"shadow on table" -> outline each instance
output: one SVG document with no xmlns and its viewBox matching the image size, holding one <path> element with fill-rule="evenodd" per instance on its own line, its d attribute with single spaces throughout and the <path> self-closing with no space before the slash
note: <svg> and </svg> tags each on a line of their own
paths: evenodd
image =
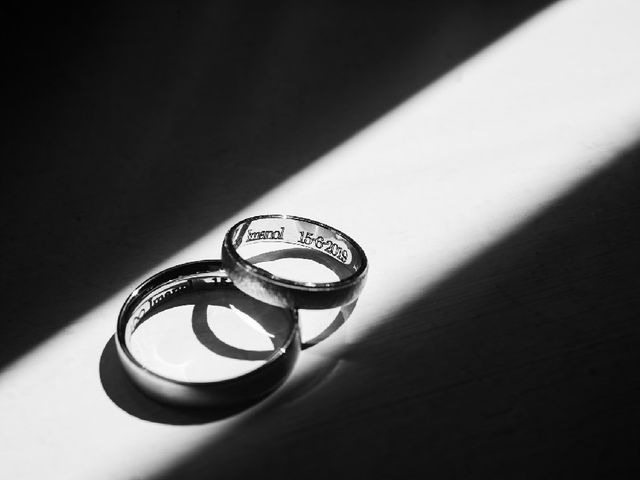
<svg viewBox="0 0 640 480">
<path fill-rule="evenodd" d="M 124 411 L 133 416 L 149 422 L 177 425 L 191 425 L 215 422 L 238 414 L 267 400 L 269 395 L 262 398 L 224 408 L 181 408 L 176 406 L 166 405 L 153 400 L 141 392 L 131 381 L 127 375 L 119 359 L 114 335 L 106 344 L 100 357 L 99 368 L 100 381 L 105 392 L 112 402 Z M 339 359 L 333 359 L 325 362 L 310 375 L 293 381 L 289 378 L 288 401 L 304 397 L 321 387 L 326 379 L 332 378 L 339 365 Z"/>
<path fill-rule="evenodd" d="M 0 353 L 0 368 L 110 296 L 333 147 L 550 2 L 541 0 L 521 2 L 456 0 L 393 5 L 336 2 L 317 4 L 285 3 L 248 6 L 241 2 L 86 5 L 70 11 L 56 6 L 36 8 L 20 6 L 4 7 L 3 53 L 6 100 L 2 107 L 8 122 L 2 147 L 3 173 L 0 183 L 4 207 L 0 248 L 3 253 L 2 301 L 3 343 Z"/>
<path fill-rule="evenodd" d="M 133 385 L 126 374 L 119 360 L 113 335 L 106 344 L 101 356 L 99 368 L 101 381 L 104 391 L 115 404 L 128 413 L 141 419 L 158 423 L 178 425 L 185 425 L 200 424 L 220 420 L 234 415 L 254 405 L 256 402 L 234 406 L 233 408 L 223 408 L 210 409 L 202 408 L 178 408 L 156 402 L 145 395 Z"/>
<path fill-rule="evenodd" d="M 254 362 L 255 369 L 270 361 L 286 345 L 295 349 L 312 347 L 333 334 L 345 321 L 355 306 L 355 301 L 343 307 L 335 314 L 335 308 L 329 311 L 327 326 L 321 332 L 302 344 L 295 341 L 289 344 L 295 331 L 304 331 L 305 325 L 301 324 L 297 330 L 287 310 L 265 304 L 228 285 L 224 288 L 217 287 L 217 283 L 211 282 L 173 296 L 148 308 L 145 315 L 135 323 L 134 331 L 147 322 L 153 322 L 157 315 L 182 306 L 192 307 L 190 322 L 181 325 L 189 331 L 174 330 L 168 338 L 166 332 L 149 335 L 143 342 L 147 346 L 153 341 L 162 343 L 168 340 L 173 345 L 178 337 L 190 335 L 211 353 L 209 367 L 214 373 L 221 368 L 218 360 L 231 359 Z M 207 423 L 223 419 L 245 410 L 265 399 L 272 391 L 265 394 L 263 386 L 258 398 L 223 408 L 187 408 L 162 404 L 153 401 L 136 388 L 121 364 L 117 350 L 115 336 L 111 336 L 103 350 L 99 365 L 100 378 L 104 391 L 113 402 L 128 413 L 144 420 L 177 425 Z M 209 319 L 209 307 L 229 309 L 237 312 L 240 328 L 247 326 L 245 318 L 249 319 L 251 326 L 271 347 L 257 350 L 225 340 L 238 335 L 238 329 L 229 337 L 230 330 L 220 326 L 215 315 Z M 176 362 L 184 363 L 194 362 L 193 368 L 202 368 L 203 357 L 179 348 L 167 359 L 166 353 L 159 353 L 154 347 L 152 365 L 148 364 L 150 352 L 137 352 L 142 354 L 138 361 L 152 370 L 160 367 L 158 360 L 169 362 L 169 370 L 161 368 L 160 374 L 184 376 L 184 372 L 177 373 L 172 367 Z M 326 375 L 332 373 L 337 363 L 328 362 L 291 390 L 296 395 L 305 395 L 318 386 Z M 271 261 L 282 257 L 283 251 L 254 257 L 250 260 Z M 289 249 L 288 252 L 301 258 L 309 258 L 307 249 Z M 244 394 L 256 396 L 255 392 L 250 390 Z M 337 265 L 331 264 L 332 269 L 336 269 Z M 133 343 L 127 343 L 129 349 Z M 220 336 L 226 330 L 226 335 Z"/>
<path fill-rule="evenodd" d="M 265 412 L 257 409 L 221 438 L 216 438 L 156 478 L 253 478 L 268 473 L 275 477 L 293 471 L 301 478 L 510 478 L 629 478 L 638 468 L 640 409 L 640 319 L 640 148 L 634 147 L 597 175 L 530 220 L 523 227 L 382 322 L 370 334 L 337 353 L 344 366 L 311 395 L 279 405 L 276 399 Z"/>
</svg>

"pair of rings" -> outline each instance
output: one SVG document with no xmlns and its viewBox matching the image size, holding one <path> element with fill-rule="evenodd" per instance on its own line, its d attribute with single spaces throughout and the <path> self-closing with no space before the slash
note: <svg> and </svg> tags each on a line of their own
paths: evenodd
<svg viewBox="0 0 640 480">
<path fill-rule="evenodd" d="M 286 379 L 292 370 L 301 347 L 298 319 L 298 309 L 326 309 L 354 305 L 364 285 L 368 270 L 367 258 L 361 247 L 347 235 L 327 225 L 301 217 L 285 215 L 262 215 L 248 218 L 237 223 L 227 232 L 222 245 L 221 260 L 204 260 L 171 267 L 142 282 L 127 298 L 118 316 L 116 336 L 117 351 L 125 371 L 134 384 L 150 397 L 174 405 L 206 407 L 225 407 L 254 401 L 264 397 L 279 387 Z M 249 296 L 254 305 L 253 312 L 271 317 L 280 333 L 278 342 L 259 367 L 235 377 L 218 381 L 187 381 L 171 378 L 146 366 L 131 350 L 131 339 L 136 329 L 158 312 L 170 305 L 174 305 L 190 293 L 205 294 L 233 294 Z M 335 273 L 337 280 L 324 282 L 304 281 L 277 275 L 256 265 L 262 261 L 283 258 L 307 258 L 323 265 Z"/>
</svg>

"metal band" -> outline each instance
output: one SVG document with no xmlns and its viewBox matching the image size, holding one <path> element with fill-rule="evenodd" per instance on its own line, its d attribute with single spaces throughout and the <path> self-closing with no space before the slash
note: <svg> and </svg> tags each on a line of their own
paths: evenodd
<svg viewBox="0 0 640 480">
<path fill-rule="evenodd" d="M 240 290 L 262 301 L 276 306 L 309 309 L 324 309 L 342 306 L 350 303 L 357 299 L 364 285 L 368 269 L 367 257 L 361 247 L 347 235 L 327 225 L 301 217 L 285 215 L 262 215 L 248 218 L 234 225 L 227 233 L 224 239 L 222 249 L 222 262 L 229 276 Z M 244 258 L 238 250 L 250 243 L 274 242 L 294 246 L 291 250 L 282 250 L 282 256 L 299 249 L 305 250 L 313 259 L 330 267 L 339 277 L 339 281 L 323 283 L 301 282 L 277 276 L 255 265 L 250 258 Z"/>
<path fill-rule="evenodd" d="M 222 407 L 252 402 L 269 394 L 285 381 L 292 369 L 300 350 L 300 338 L 296 311 L 292 309 L 285 309 L 286 314 L 291 316 L 290 329 L 282 345 L 269 356 L 264 364 L 249 373 L 231 379 L 213 382 L 198 382 L 180 381 L 166 377 L 147 368 L 138 361 L 129 349 L 129 341 L 136 328 L 152 314 L 162 308 L 165 302 L 190 292 L 207 291 L 222 289 L 237 289 L 228 277 L 219 260 L 206 260 L 179 265 L 160 272 L 139 285 L 126 300 L 120 312 L 117 323 L 116 342 L 119 357 L 128 376 L 143 392 L 155 399 L 166 403 L 184 406 L 213 407 Z"/>
</svg>

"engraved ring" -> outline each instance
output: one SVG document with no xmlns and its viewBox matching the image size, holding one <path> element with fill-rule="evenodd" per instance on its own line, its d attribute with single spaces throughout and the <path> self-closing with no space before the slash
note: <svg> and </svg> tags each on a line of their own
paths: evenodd
<svg viewBox="0 0 640 480">
<path fill-rule="evenodd" d="M 175 266 L 152 276 L 137 287 L 126 300 L 119 314 L 117 323 L 116 342 L 118 354 L 126 373 L 137 387 L 154 399 L 174 405 L 205 407 L 224 407 L 252 402 L 266 396 L 283 383 L 290 373 L 300 350 L 300 339 L 297 312 L 289 308 L 278 308 L 264 304 L 248 296 L 246 301 L 260 304 L 253 308 L 267 314 L 266 309 L 273 309 L 280 320 L 280 342 L 257 368 L 233 378 L 216 381 L 187 381 L 170 378 L 145 366 L 132 352 L 130 348 L 132 335 L 139 326 L 172 302 L 179 302 L 182 296 L 189 297 L 188 293 L 209 294 L 228 292 L 247 297 L 234 286 L 219 260 L 204 260 Z"/>
<path fill-rule="evenodd" d="M 228 231 L 224 239 L 221 253 L 223 265 L 236 286 L 245 293 L 266 303 L 281 307 L 308 309 L 327 309 L 343 306 L 357 300 L 366 280 L 368 265 L 365 253 L 355 241 L 345 234 L 325 224 L 301 217 L 277 214 L 256 216 L 248 218 L 237 223 Z M 280 248 L 281 259 L 289 255 L 298 257 L 300 251 L 306 252 L 308 257 L 328 267 L 338 275 L 338 280 L 330 282 L 309 282 L 295 280 L 276 275 L 258 266 L 246 252 L 254 244 L 258 246 Z"/>
</svg>

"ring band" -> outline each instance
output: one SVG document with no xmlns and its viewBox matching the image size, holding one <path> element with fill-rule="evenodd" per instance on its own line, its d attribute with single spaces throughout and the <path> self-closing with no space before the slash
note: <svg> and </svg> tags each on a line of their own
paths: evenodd
<svg viewBox="0 0 640 480">
<path fill-rule="evenodd" d="M 300 350 L 300 340 L 297 313 L 294 309 L 283 309 L 291 321 L 287 323 L 288 331 L 283 342 L 262 365 L 248 373 L 234 378 L 210 382 L 193 382 L 172 379 L 151 370 L 144 366 L 130 351 L 129 344 L 133 332 L 143 321 L 159 310 L 167 300 L 190 292 L 207 291 L 222 289 L 237 289 L 228 277 L 219 260 L 205 260 L 180 265 L 167 269 L 151 277 L 138 286 L 126 300 L 119 314 L 117 323 L 116 342 L 118 354 L 125 371 L 136 386 L 152 398 L 170 404 L 185 406 L 210 407 L 224 407 L 254 401 L 267 395 L 283 383 L 290 373 Z"/>
<path fill-rule="evenodd" d="M 357 299 L 365 283 L 368 267 L 366 255 L 360 246 L 347 235 L 325 224 L 301 217 L 285 215 L 263 215 L 248 218 L 237 223 L 225 235 L 222 248 L 222 261 L 229 277 L 239 289 L 251 296 L 269 304 L 282 307 L 309 309 L 326 309 L 346 305 Z M 332 282 L 303 282 L 277 276 L 259 267 L 237 252 L 243 246 L 264 242 L 273 242 L 292 245 L 308 252 L 318 262 L 328 266 L 339 275 L 340 280 Z M 288 250 L 284 250 L 283 255 L 287 255 Z"/>
</svg>

